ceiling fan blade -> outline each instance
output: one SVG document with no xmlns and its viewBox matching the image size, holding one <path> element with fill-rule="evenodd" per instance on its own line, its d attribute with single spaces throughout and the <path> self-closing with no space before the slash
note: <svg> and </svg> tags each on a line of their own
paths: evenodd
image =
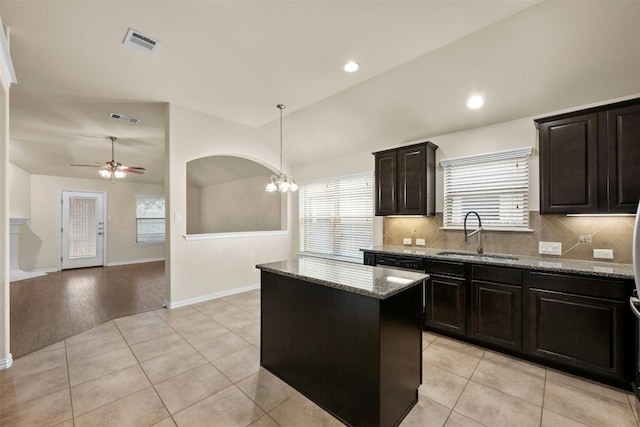
<svg viewBox="0 0 640 427">
<path fill-rule="evenodd" d="M 140 174 L 145 174 L 143 173 L 147 170 L 145 168 L 141 167 L 125 166 L 121 166 L 120 169 L 121 170 L 125 172 L 135 173 Z"/>
<path fill-rule="evenodd" d="M 70 166 L 85 167 L 93 167 L 100 168 L 104 166 L 105 165 L 99 164 L 70 164 Z"/>
</svg>

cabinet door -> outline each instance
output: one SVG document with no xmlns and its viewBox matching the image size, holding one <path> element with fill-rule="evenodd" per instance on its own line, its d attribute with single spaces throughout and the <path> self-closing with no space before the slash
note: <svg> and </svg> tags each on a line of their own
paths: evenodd
<svg viewBox="0 0 640 427">
<path fill-rule="evenodd" d="M 541 213 L 592 213 L 598 211 L 598 117 L 597 112 L 568 118 L 540 123 L 539 127 L 540 149 L 540 169 Z"/>
<path fill-rule="evenodd" d="M 521 350 L 522 346 L 522 316 L 521 287 L 473 280 L 472 285 L 472 336 L 477 339 L 504 347 Z"/>
<path fill-rule="evenodd" d="M 618 213 L 635 213 L 640 195 L 640 105 L 635 105 L 622 108 L 614 109 L 602 114 L 606 116 L 607 126 L 607 134 L 608 182 L 603 184 L 608 194 L 608 205 L 602 209 Z"/>
<path fill-rule="evenodd" d="M 398 179 L 398 197 L 397 214 L 422 215 L 426 214 L 426 153 L 425 146 L 423 145 L 398 150 L 397 155 Z"/>
<path fill-rule="evenodd" d="M 596 298 L 577 296 L 564 293 L 532 289 L 529 292 L 528 314 L 529 318 L 528 352 L 542 358 L 610 376 L 623 377 L 623 354 L 622 349 L 624 304 L 620 302 Z"/>
<path fill-rule="evenodd" d="M 375 215 L 381 216 L 396 214 L 397 208 L 396 192 L 397 190 L 397 160 L 396 151 L 388 151 L 375 154 L 375 210 Z"/>
<path fill-rule="evenodd" d="M 461 278 L 434 275 L 430 273 L 430 280 L 426 283 L 425 290 L 425 324 L 430 327 L 462 335 L 465 335 L 466 331 L 465 325 L 466 321 L 465 286 L 465 280 Z"/>
</svg>

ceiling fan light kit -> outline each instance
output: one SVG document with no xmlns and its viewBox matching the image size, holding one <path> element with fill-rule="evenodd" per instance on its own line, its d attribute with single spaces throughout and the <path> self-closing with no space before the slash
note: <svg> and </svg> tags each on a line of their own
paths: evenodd
<svg viewBox="0 0 640 427">
<path fill-rule="evenodd" d="M 112 185 L 116 179 L 123 179 L 127 176 L 127 172 L 140 174 L 144 174 L 146 169 L 142 167 L 124 166 L 120 163 L 115 161 L 114 148 L 114 144 L 117 138 L 115 137 L 110 137 L 112 152 L 112 160 L 104 163 L 101 167 L 100 164 L 94 165 L 89 165 L 73 164 L 70 166 L 95 167 L 101 168 L 98 172 L 100 176 L 106 179 L 111 179 Z"/>
</svg>

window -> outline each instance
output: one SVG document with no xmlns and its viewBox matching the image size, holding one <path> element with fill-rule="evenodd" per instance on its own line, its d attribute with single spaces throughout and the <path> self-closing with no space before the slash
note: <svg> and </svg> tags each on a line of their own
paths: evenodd
<svg viewBox="0 0 640 427">
<path fill-rule="evenodd" d="M 370 173 L 365 175 L 361 174 L 329 179 L 310 183 L 301 184 L 299 193 L 300 231 L 300 252 L 316 255 L 337 257 L 362 262 L 361 248 L 370 248 L 373 243 L 373 175 Z"/>
<path fill-rule="evenodd" d="M 164 243 L 165 239 L 165 202 L 164 197 L 158 196 L 136 195 L 136 243 L 143 244 L 160 243 Z"/>
<path fill-rule="evenodd" d="M 532 148 L 528 148 L 476 156 L 446 160 L 442 161 L 444 180 L 443 228 L 462 228 L 465 214 L 470 211 L 476 211 L 481 217 L 483 227 L 496 230 L 527 230 L 529 226 L 528 194 L 529 190 L 529 158 Z M 477 225 L 477 220 L 473 217 L 473 224 Z"/>
</svg>

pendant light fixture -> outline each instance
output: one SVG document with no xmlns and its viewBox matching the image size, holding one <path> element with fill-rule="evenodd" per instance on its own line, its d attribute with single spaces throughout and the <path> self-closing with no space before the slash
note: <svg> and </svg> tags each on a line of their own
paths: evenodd
<svg viewBox="0 0 640 427">
<path fill-rule="evenodd" d="M 285 192 L 298 190 L 298 186 L 292 176 L 288 176 L 283 172 L 282 167 L 282 120 L 283 110 L 286 106 L 282 104 L 278 104 L 277 107 L 280 111 L 280 167 L 278 175 L 272 175 L 269 183 L 267 184 L 266 189 L 267 192 L 274 192 L 278 191 L 283 193 Z"/>
</svg>

